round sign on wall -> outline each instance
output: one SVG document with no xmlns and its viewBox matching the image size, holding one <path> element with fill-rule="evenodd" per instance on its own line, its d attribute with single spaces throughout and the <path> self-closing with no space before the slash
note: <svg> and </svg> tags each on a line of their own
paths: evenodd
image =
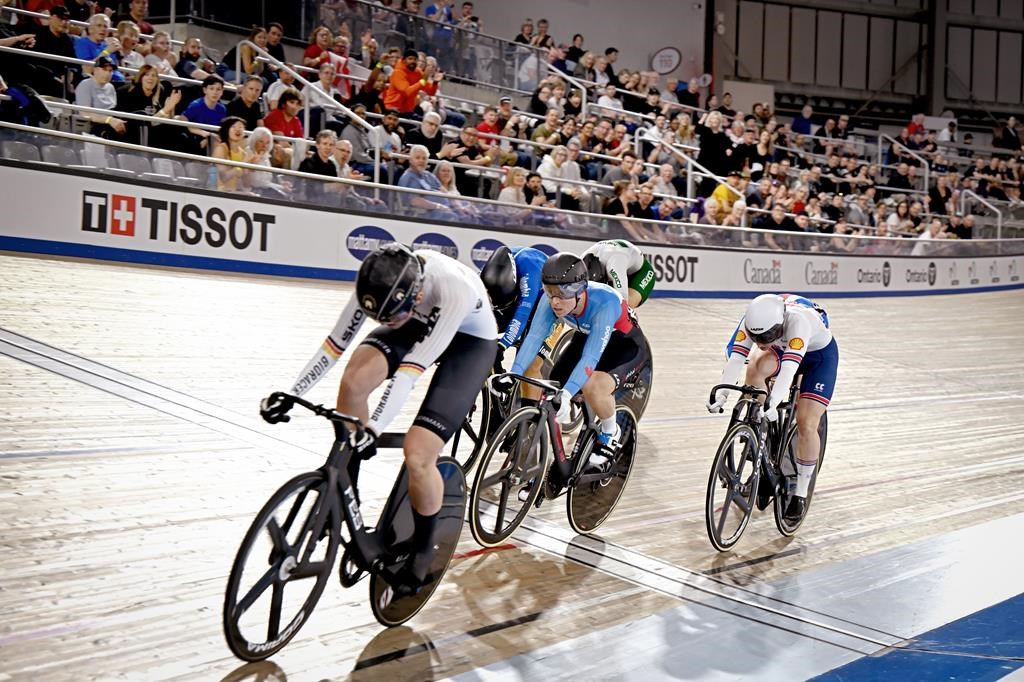
<svg viewBox="0 0 1024 682">
<path fill-rule="evenodd" d="M 666 75 L 672 73 L 680 66 L 682 59 L 681 51 L 674 47 L 664 47 L 653 54 L 651 58 L 651 69 L 660 75 Z"/>
</svg>

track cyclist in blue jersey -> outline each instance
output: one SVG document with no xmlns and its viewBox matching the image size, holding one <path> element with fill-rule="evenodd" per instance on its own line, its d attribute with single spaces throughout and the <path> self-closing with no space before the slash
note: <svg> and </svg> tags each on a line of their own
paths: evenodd
<svg viewBox="0 0 1024 682">
<path fill-rule="evenodd" d="M 571 399 L 582 389 L 584 398 L 602 423 L 597 445 L 589 460 L 590 467 L 600 467 L 613 459 L 617 451 L 619 435 L 615 417 L 616 406 L 614 394 L 618 388 L 629 382 L 648 362 L 645 339 L 623 298 L 612 288 L 604 284 L 588 281 L 588 270 L 582 259 L 574 254 L 562 252 L 549 257 L 542 268 L 541 276 L 544 292 L 511 370 L 512 374 L 521 374 L 536 357 L 544 341 L 559 321 L 576 330 L 573 338 L 552 369 L 549 379 L 562 384 L 558 420 L 564 424 L 569 418 Z"/>
<path fill-rule="evenodd" d="M 541 272 L 547 256 L 543 251 L 529 247 L 512 247 L 502 246 L 496 249 L 481 271 L 480 275 L 491 301 L 500 334 L 498 341 L 500 357 L 509 348 L 516 346 L 527 330 L 537 304 L 542 299 Z M 539 373 L 539 359 L 536 366 Z"/>
<path fill-rule="evenodd" d="M 820 452 L 819 424 L 832 398 L 836 382 L 839 354 L 838 346 L 830 330 L 827 313 L 813 302 L 803 297 L 787 294 L 764 294 L 752 299 L 729 344 L 729 356 L 719 383 L 734 384 L 739 378 L 745 362 L 755 343 L 762 352 L 752 356 L 746 370 L 746 384 L 766 389 L 766 379 L 775 379 L 763 416 L 771 422 L 778 418 L 777 407 L 787 398 L 792 382 L 798 374 L 803 376 L 796 414 L 798 445 L 796 453 L 797 487 L 784 514 L 789 520 L 802 518 L 806 504 L 806 498 Z M 719 391 L 706 406 L 713 413 L 721 410 L 727 399 L 726 391 Z"/>
</svg>

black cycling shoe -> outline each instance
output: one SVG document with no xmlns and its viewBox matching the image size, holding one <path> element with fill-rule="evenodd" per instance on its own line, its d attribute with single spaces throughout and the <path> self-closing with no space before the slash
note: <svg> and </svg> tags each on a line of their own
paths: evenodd
<svg viewBox="0 0 1024 682">
<path fill-rule="evenodd" d="M 785 519 L 792 523 L 798 522 L 803 518 L 806 508 L 806 498 L 794 495 L 790 497 L 784 513 Z"/>
</svg>

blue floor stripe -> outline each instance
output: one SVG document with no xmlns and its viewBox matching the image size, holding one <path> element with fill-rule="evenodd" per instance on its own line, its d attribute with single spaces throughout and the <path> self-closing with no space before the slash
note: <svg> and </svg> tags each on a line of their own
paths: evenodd
<svg viewBox="0 0 1024 682">
<path fill-rule="evenodd" d="M 893 650 L 880 656 L 862 658 L 812 679 L 826 682 L 861 680 L 962 680 L 979 681 L 998 680 L 1024 666 L 1024 593 L 921 635 L 907 645 L 916 651 Z M 929 653 L 921 650 L 947 653 Z"/>
</svg>

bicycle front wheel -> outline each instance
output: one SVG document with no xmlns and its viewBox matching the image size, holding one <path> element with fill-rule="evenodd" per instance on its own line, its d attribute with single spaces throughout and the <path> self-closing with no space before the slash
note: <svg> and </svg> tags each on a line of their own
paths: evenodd
<svg viewBox="0 0 1024 682">
<path fill-rule="evenodd" d="M 740 423 L 730 428 L 716 452 L 707 487 L 705 516 L 708 535 L 713 546 L 719 551 L 727 551 L 739 540 L 748 523 L 754 507 L 760 476 L 760 471 L 757 462 L 758 438 L 753 428 L 746 424 Z"/>
<path fill-rule="evenodd" d="M 818 430 L 820 444 L 819 455 L 811 481 L 808 488 L 803 516 L 797 520 L 791 520 L 786 518 L 784 513 L 789 501 L 788 487 L 782 492 L 776 495 L 774 502 L 774 515 L 777 528 L 782 535 L 789 537 L 795 534 L 806 518 L 809 512 L 813 496 L 815 484 L 823 463 L 827 433 L 827 412 L 821 418 Z M 783 447 L 780 468 L 783 474 L 795 477 L 796 467 L 796 454 L 799 438 L 797 430 L 793 428 L 788 435 Z"/>
<path fill-rule="evenodd" d="M 469 522 L 474 539 L 484 547 L 492 547 L 504 542 L 522 523 L 543 487 L 549 456 L 547 425 L 541 421 L 543 415 L 538 407 L 523 407 L 512 414 L 496 432 L 482 454 L 470 497 Z M 526 489 L 525 502 L 519 499 L 520 491 Z"/>
<path fill-rule="evenodd" d="M 491 422 L 497 401 L 485 386 L 479 393 L 475 402 L 451 440 L 448 455 L 455 459 L 463 473 L 467 475 L 472 469 L 486 444 L 488 430 L 492 428 Z"/>
<path fill-rule="evenodd" d="M 246 662 L 264 660 L 284 647 L 305 623 L 315 606 L 330 576 L 340 540 L 341 515 L 337 497 L 328 488 L 328 482 L 322 471 L 315 471 L 296 476 L 274 493 L 257 515 L 246 534 L 238 551 L 228 579 L 223 612 L 223 627 L 228 646 L 235 655 Z"/>
</svg>

